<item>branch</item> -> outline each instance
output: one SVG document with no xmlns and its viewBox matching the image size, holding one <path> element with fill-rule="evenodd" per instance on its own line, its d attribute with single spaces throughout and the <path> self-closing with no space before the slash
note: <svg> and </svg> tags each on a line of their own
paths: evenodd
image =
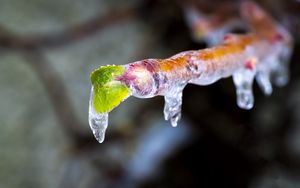
<svg viewBox="0 0 300 188">
<path fill-rule="evenodd" d="M 102 29 L 108 26 L 128 19 L 134 15 L 136 11 L 132 6 L 128 8 L 121 8 L 109 11 L 106 15 L 97 15 L 96 17 L 76 26 L 75 26 L 54 34 L 44 35 L 39 35 L 17 36 L 6 33 L 8 32 L 2 32 L 0 36 L 0 46 L 5 48 L 16 49 L 23 49 L 43 47 L 56 47 L 69 44 L 78 40 L 86 38 L 98 32 Z"/>
<path fill-rule="evenodd" d="M 74 138 L 75 141 L 84 136 L 77 128 L 82 125 L 74 110 L 74 109 L 62 80 L 60 76 L 46 59 L 41 51 L 36 49 L 33 49 L 24 51 L 24 56 L 28 63 L 33 69 L 36 73 L 40 79 L 39 79 L 43 84 L 46 90 L 46 92 L 53 106 L 56 115 L 65 132 L 72 138 Z"/>
</svg>

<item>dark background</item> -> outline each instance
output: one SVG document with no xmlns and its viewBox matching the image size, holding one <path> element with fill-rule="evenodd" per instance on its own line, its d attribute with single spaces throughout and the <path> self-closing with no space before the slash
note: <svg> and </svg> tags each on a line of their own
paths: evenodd
<svg viewBox="0 0 300 188">
<path fill-rule="evenodd" d="M 131 0 L 127 1 L 115 0 L 51 0 L 0 0 L 0 169 L 0 187 L 12 188 L 17 187 L 29 188 L 38 187 L 93 187 L 97 188 L 120 187 L 172 187 L 291 188 L 300 187 L 300 50 L 299 46 L 300 28 L 300 2 L 295 0 L 267 0 L 258 2 L 294 33 L 295 47 L 291 62 L 291 80 L 285 88 L 275 88 L 272 96 L 266 97 L 254 84 L 255 105 L 252 110 L 246 111 L 238 108 L 236 104 L 235 88 L 230 77 L 209 86 L 187 85 L 183 95 L 183 118 L 176 129 L 163 120 L 163 97 L 157 97 L 146 100 L 131 98 L 122 104 L 110 114 L 110 122 L 104 143 L 100 144 L 95 140 L 88 126 L 88 102 L 90 86 L 89 75 L 92 70 L 102 65 L 111 64 L 124 64 L 146 58 L 164 58 L 186 50 L 205 48 L 205 44 L 193 41 L 183 15 L 184 3 L 193 3 L 209 12 L 217 12 L 218 7 L 226 5 L 238 6 L 238 1 L 212 1 Z"/>
</svg>

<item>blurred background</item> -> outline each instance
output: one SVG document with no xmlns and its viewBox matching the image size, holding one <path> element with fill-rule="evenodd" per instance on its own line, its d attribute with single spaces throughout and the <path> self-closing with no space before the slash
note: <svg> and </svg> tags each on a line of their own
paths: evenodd
<svg viewBox="0 0 300 188">
<path fill-rule="evenodd" d="M 254 110 L 246 111 L 238 108 L 232 79 L 224 79 L 212 85 L 203 87 L 188 84 L 183 95 L 183 118 L 176 129 L 169 124 L 163 120 L 163 97 L 144 100 L 132 98 L 123 103 L 110 114 L 110 122 L 104 143 L 99 144 L 94 138 L 88 124 L 88 103 L 90 88 L 89 74 L 94 69 L 105 64 L 124 64 L 146 58 L 164 58 L 185 50 L 206 48 L 205 42 L 194 42 L 184 16 L 185 3 L 192 3 L 200 9 L 217 15 L 221 6 L 238 7 L 239 1 L 203 0 L 196 1 L 164 0 L 24 0 L 0 0 L 0 171 L 0 187 L 11 188 L 51 188 L 62 187 L 85 188 L 176 187 L 291 188 L 300 187 L 300 50 L 299 46 L 300 30 L 300 2 L 296 0 L 266 0 L 258 2 L 292 32 L 296 40 L 295 47 L 291 62 L 291 80 L 286 87 L 274 89 L 274 93 L 267 98 L 254 84 L 255 102 Z M 232 8 L 233 14 L 238 14 L 238 9 Z"/>
</svg>

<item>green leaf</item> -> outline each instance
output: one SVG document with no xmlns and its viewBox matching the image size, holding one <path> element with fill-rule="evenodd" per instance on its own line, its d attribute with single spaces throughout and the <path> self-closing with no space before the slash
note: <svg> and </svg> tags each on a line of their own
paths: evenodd
<svg viewBox="0 0 300 188">
<path fill-rule="evenodd" d="M 97 69 L 91 73 L 91 81 L 93 85 L 96 84 L 104 85 L 105 84 L 115 79 L 115 76 L 120 76 L 125 72 L 125 68 L 123 66 L 107 65 L 108 66 L 103 66 Z"/>
<path fill-rule="evenodd" d="M 110 66 L 100 67 L 101 68 L 95 70 L 91 75 L 91 81 L 94 88 L 93 103 L 95 111 L 101 113 L 105 113 L 109 112 L 130 96 L 130 89 L 124 84 L 119 81 L 115 80 L 115 76 L 120 76 L 125 72 L 125 68 L 122 66 L 114 66 L 108 65 Z"/>
</svg>

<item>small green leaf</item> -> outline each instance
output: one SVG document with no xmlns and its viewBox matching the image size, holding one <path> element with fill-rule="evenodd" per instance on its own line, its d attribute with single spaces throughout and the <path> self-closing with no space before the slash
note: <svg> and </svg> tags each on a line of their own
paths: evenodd
<svg viewBox="0 0 300 188">
<path fill-rule="evenodd" d="M 115 76 L 120 76 L 125 72 L 125 68 L 123 66 L 107 65 L 108 66 L 103 66 L 97 69 L 91 73 L 91 81 L 93 85 L 96 84 L 103 84 L 103 85 L 115 79 Z"/>
<path fill-rule="evenodd" d="M 125 68 L 121 66 L 114 66 L 108 65 L 110 66 L 100 67 L 101 68 L 95 70 L 91 75 L 91 81 L 94 88 L 94 93 L 93 102 L 94 108 L 97 112 L 102 113 L 106 113 L 110 111 L 117 106 L 123 101 L 130 96 L 130 89 L 124 84 L 119 81 L 115 80 L 115 76 L 120 76 L 125 72 Z"/>
</svg>

